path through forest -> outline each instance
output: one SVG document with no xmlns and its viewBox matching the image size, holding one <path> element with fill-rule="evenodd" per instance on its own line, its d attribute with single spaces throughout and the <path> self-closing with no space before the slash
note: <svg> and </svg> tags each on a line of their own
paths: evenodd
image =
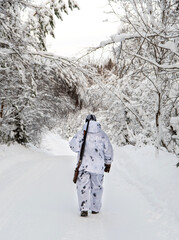
<svg viewBox="0 0 179 240">
<path fill-rule="evenodd" d="M 127 165 L 116 159 L 113 164 L 112 170 L 110 174 L 105 174 L 103 206 L 100 214 L 96 215 L 89 214 L 89 218 L 80 218 L 77 206 L 77 199 L 75 186 L 72 181 L 73 172 L 76 160 L 74 156 L 55 156 L 44 152 L 36 151 L 17 146 L 14 146 L 11 154 L 6 154 L 6 147 L 1 152 L 2 157 L 4 152 L 4 157 L 0 162 L 0 239 L 5 240 L 89 240 L 97 239 L 98 240 L 163 240 L 178 240 L 177 230 L 178 222 L 174 222 L 174 231 L 170 225 L 166 221 L 165 216 L 161 211 L 163 205 L 159 200 L 155 205 L 150 201 L 148 187 L 143 185 L 140 187 L 136 180 L 131 178 L 127 171 Z M 115 158 L 119 157 L 115 154 Z"/>
</svg>

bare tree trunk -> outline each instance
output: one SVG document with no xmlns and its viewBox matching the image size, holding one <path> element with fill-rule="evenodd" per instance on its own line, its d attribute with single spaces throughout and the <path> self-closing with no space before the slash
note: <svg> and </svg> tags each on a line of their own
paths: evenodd
<svg viewBox="0 0 179 240">
<path fill-rule="evenodd" d="M 166 13 L 167 5 L 167 0 L 161 0 L 160 3 L 161 1 L 161 5 L 162 15 L 161 13 L 162 18 L 162 22 L 165 26 L 166 23 L 167 17 L 167 11 Z"/>
<path fill-rule="evenodd" d="M 4 103 L 1 104 L 1 105 L 0 118 L 4 117 L 3 116 Z"/>
<path fill-rule="evenodd" d="M 156 115 L 156 156 L 158 156 L 161 142 L 162 134 L 161 118 L 161 95 L 159 91 L 158 93 L 158 107 Z"/>
</svg>

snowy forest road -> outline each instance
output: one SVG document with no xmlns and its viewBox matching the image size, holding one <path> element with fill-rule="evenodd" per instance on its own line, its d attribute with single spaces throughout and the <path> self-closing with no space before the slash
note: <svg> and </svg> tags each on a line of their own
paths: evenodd
<svg viewBox="0 0 179 240">
<path fill-rule="evenodd" d="M 40 152 L 34 152 L 31 150 L 24 150 L 29 151 L 17 156 L 11 156 L 11 159 L 4 159 L 0 164 L 0 240 L 7 240 L 91 240 L 95 239 L 100 240 L 162 240 L 166 239 L 175 240 L 178 238 L 169 238 L 160 218 L 152 220 L 153 216 L 157 214 L 147 199 L 136 186 L 127 179 L 125 171 L 125 167 L 119 171 L 118 163 L 113 162 L 113 167 L 110 174 L 105 174 L 103 204 L 102 211 L 97 215 L 90 214 L 86 219 L 79 216 L 76 192 L 75 186 L 72 181 L 75 162 L 75 156 L 54 156 Z"/>
</svg>

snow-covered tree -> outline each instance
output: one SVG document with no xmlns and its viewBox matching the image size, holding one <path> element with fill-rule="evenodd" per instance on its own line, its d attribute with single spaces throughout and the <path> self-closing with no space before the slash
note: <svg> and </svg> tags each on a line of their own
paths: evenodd
<svg viewBox="0 0 179 240">
<path fill-rule="evenodd" d="M 41 89 L 41 96 L 39 96 L 38 88 L 44 84 L 42 81 L 46 78 L 49 79 L 49 65 L 44 63 L 42 56 L 44 59 L 46 47 L 45 40 L 47 34 L 54 36 L 55 16 L 62 20 L 63 16 L 63 13 L 68 14 L 69 9 L 73 10 L 73 9 L 78 7 L 74 0 L 68 0 L 68 3 L 64 0 L 57 1 L 57 0 L 44 1 L 18 0 L 0 0 L 0 85 L 0 141 L 3 142 L 16 141 L 20 143 L 26 143 L 35 137 L 29 129 L 33 129 L 37 133 L 41 128 L 41 120 L 46 118 L 43 116 L 44 110 L 42 106 L 49 108 L 44 106 L 44 102 L 39 102 L 43 93 L 45 97 L 48 93 L 48 89 Z M 55 78 L 55 73 L 52 67 L 51 71 Z M 54 88 L 55 88 L 55 84 L 51 84 Z M 63 65 L 63 61 L 61 61 L 61 65 Z M 47 69 L 43 71 L 43 67 Z M 62 80 L 65 82 L 66 78 Z M 36 128 L 33 127 L 35 124 Z"/>
<path fill-rule="evenodd" d="M 122 117 L 126 123 L 130 121 L 130 127 L 128 129 L 128 133 L 132 129 L 134 137 L 140 136 L 140 132 L 149 137 L 153 136 L 155 140 L 158 149 L 161 145 L 172 151 L 179 152 L 178 129 L 178 121 L 179 117 L 178 112 L 179 96 L 178 85 L 179 87 L 178 77 L 179 67 L 178 60 L 179 54 L 178 50 L 179 40 L 179 34 L 178 27 L 179 19 L 178 15 L 179 5 L 178 1 L 174 0 L 154 0 L 150 1 L 146 0 L 130 0 L 126 1 L 108 0 L 112 11 L 119 21 L 119 29 L 118 33 L 111 36 L 109 40 L 101 42 L 100 47 L 107 47 L 111 46 L 114 54 L 114 59 L 118 68 L 118 80 L 115 86 L 109 82 L 113 89 L 113 93 L 121 104 L 124 106 L 124 114 L 127 118 Z M 115 107 L 116 103 L 114 101 L 114 110 L 113 115 L 118 116 L 118 109 Z"/>
</svg>

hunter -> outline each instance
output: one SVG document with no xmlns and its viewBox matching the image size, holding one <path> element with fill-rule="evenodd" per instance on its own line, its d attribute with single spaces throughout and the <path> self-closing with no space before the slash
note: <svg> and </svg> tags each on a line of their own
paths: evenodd
<svg viewBox="0 0 179 240">
<path fill-rule="evenodd" d="M 102 131 L 101 126 L 96 120 L 96 116 L 91 114 L 86 117 L 86 121 L 81 131 L 77 132 L 70 142 L 70 147 L 72 151 L 78 153 L 78 159 L 76 171 L 76 180 L 74 181 L 76 184 L 78 198 L 80 214 L 83 217 L 87 217 L 90 210 L 92 214 L 96 214 L 100 211 L 102 203 L 103 183 L 104 171 L 109 173 L 113 159 L 113 149 L 108 137 L 104 131 Z"/>
</svg>

